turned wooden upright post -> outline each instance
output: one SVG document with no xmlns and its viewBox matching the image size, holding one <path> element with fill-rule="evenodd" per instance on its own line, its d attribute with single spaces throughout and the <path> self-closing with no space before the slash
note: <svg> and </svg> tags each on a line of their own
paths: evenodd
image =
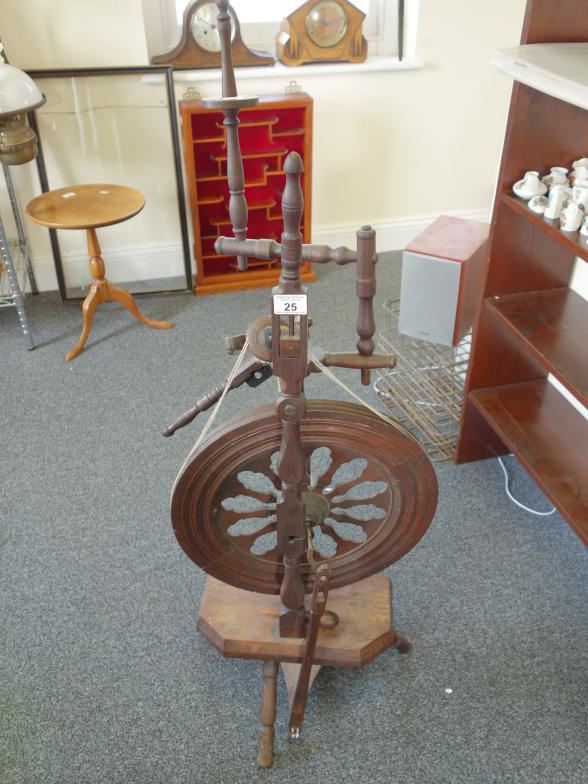
<svg viewBox="0 0 588 784">
<path fill-rule="evenodd" d="M 357 328 L 359 339 L 356 345 L 359 353 L 363 356 L 370 356 L 374 353 L 375 343 L 373 337 L 375 330 L 375 322 L 373 306 L 373 300 L 376 290 L 375 265 L 377 258 L 375 250 L 375 231 L 369 226 L 363 226 L 357 233 L 357 247 L 356 290 L 359 301 Z M 370 385 L 370 371 L 367 367 L 361 370 L 361 384 Z"/>
<path fill-rule="evenodd" d="M 305 554 L 305 522 L 303 492 L 306 475 L 306 459 L 300 436 L 300 425 L 306 410 L 306 400 L 302 389 L 308 366 L 308 315 L 290 316 L 288 335 L 281 334 L 280 316 L 272 312 L 272 352 L 273 372 L 279 379 L 280 395 L 275 408 L 282 425 L 283 437 L 277 463 L 277 473 L 282 482 L 282 501 L 277 507 L 277 547 L 283 557 L 284 573 L 280 594 L 285 609 L 280 618 L 280 635 L 304 637 L 305 612 L 304 607 L 305 588 L 300 573 L 300 560 Z M 300 266 L 302 262 L 302 235 L 300 229 L 303 207 L 303 194 L 300 181 L 303 170 L 302 160 L 296 152 L 290 152 L 285 161 L 286 184 L 282 200 L 284 230 L 281 239 L 281 273 L 279 285 L 273 289 L 273 294 L 304 294 L 307 290 L 300 284 Z"/>
<path fill-rule="evenodd" d="M 227 104 L 224 113 L 225 117 L 223 124 L 226 129 L 227 151 L 227 179 L 230 193 L 229 202 L 229 213 L 233 229 L 234 237 L 239 240 L 244 240 L 247 234 L 248 208 L 244 188 L 244 170 L 239 141 L 238 130 L 239 123 L 238 114 L 241 105 L 231 106 Z M 221 47 L 222 83 L 222 98 L 237 98 L 237 90 L 232 59 L 231 46 L 231 20 L 228 12 L 229 0 L 217 0 L 216 4 L 219 11 L 217 18 Z M 238 270 L 245 271 L 248 267 L 248 258 L 243 255 L 237 255 Z"/>
</svg>

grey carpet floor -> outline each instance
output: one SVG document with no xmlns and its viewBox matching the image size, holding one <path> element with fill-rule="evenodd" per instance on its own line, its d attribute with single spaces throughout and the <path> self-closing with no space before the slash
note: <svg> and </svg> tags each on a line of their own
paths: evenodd
<svg viewBox="0 0 588 784">
<path fill-rule="evenodd" d="M 437 465 L 441 498 L 435 520 L 420 545 L 388 571 L 394 579 L 396 624 L 415 644 L 408 657 L 389 651 L 362 670 L 323 670 L 312 691 L 303 740 L 295 746 L 286 741 L 285 690 L 280 683 L 275 766 L 270 772 L 257 769 L 255 761 L 261 665 L 223 658 L 194 629 L 204 577 L 178 547 L 169 524 L 169 492 L 177 471 L 202 426 L 201 422 L 165 441 L 159 431 L 210 386 L 224 378 L 233 361 L 223 351 L 222 335 L 242 332 L 252 318 L 267 311 L 267 289 L 196 299 L 187 294 L 141 298 L 138 303 L 148 316 L 175 321 L 173 332 L 150 331 L 113 304 L 99 308 L 86 351 L 71 365 L 63 359 L 80 332 L 79 306 L 60 305 L 52 294 L 26 300 L 37 349 L 26 353 L 13 310 L 0 311 L 2 464 L 0 520 L 0 781 L 4 784 L 168 784 L 234 782 L 396 782 L 425 784 L 494 782 L 572 784 L 586 780 L 586 551 L 558 515 L 538 519 L 514 507 L 504 495 L 499 467 L 494 460 L 463 466 Z M 314 341 L 329 350 L 353 349 L 356 337 L 353 269 L 324 269 L 311 291 Z M 228 396 L 221 420 L 273 399 L 276 387 L 271 381 L 254 391 L 247 387 Z M 398 289 L 398 257 L 387 256 L 381 261 L 379 303 Z M 514 488 L 529 504 L 545 508 L 546 500 L 513 460 Z M 308 396 L 340 397 L 328 381 L 314 377 L 308 385 Z"/>
</svg>

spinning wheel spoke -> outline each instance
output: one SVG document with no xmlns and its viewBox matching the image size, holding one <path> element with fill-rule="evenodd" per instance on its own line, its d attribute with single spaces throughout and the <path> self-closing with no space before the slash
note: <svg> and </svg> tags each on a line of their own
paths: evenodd
<svg viewBox="0 0 588 784">
<path fill-rule="evenodd" d="M 321 526 L 316 526 L 313 530 L 313 547 L 316 555 L 323 559 L 331 559 L 338 553 L 338 543 L 330 530 L 326 530 Z"/>
<path fill-rule="evenodd" d="M 234 497 L 226 497 L 222 499 L 220 503 L 223 509 L 229 512 L 261 512 L 269 509 L 273 510 L 275 507 L 275 499 L 270 503 L 265 502 L 249 495 L 241 495 Z"/>
<path fill-rule="evenodd" d="M 344 510 L 353 509 L 360 506 L 374 506 L 378 508 L 385 508 L 389 497 L 389 492 L 387 488 L 386 491 L 372 497 L 360 498 L 349 498 L 338 501 L 334 497 L 331 502 L 334 508 Z"/>
<path fill-rule="evenodd" d="M 343 554 L 351 551 L 357 548 L 360 542 L 352 540 L 341 535 L 339 531 L 335 528 L 335 524 L 330 526 L 326 527 L 328 537 L 333 540 L 336 546 L 336 552 L 339 557 Z M 365 535 L 363 540 L 367 539 L 367 535 Z"/>
<path fill-rule="evenodd" d="M 322 491 L 326 488 L 334 489 L 335 485 L 335 477 L 338 477 L 337 481 L 343 481 L 343 474 L 353 461 L 349 460 L 349 451 L 330 448 L 331 461 L 322 473 L 316 478 L 316 487 Z M 348 480 L 351 478 L 348 474 L 344 479 Z M 314 450 L 315 454 L 321 450 Z M 353 476 L 352 481 L 357 479 Z M 311 462 L 314 454 L 311 457 Z"/>
<path fill-rule="evenodd" d="M 364 481 L 357 483 L 353 480 L 335 488 L 337 494 L 330 501 L 342 507 L 346 504 L 354 503 L 360 500 L 372 499 L 377 504 L 376 498 L 384 494 L 388 489 L 387 483 L 380 481 Z M 370 467 L 368 466 L 367 471 Z"/>
<path fill-rule="evenodd" d="M 228 531 L 235 545 L 240 549 L 255 554 L 266 555 L 269 550 L 275 547 L 276 526 L 274 521 L 250 533 L 232 533 Z M 271 548 L 267 546 L 269 542 L 268 537 L 273 536 Z"/>
<path fill-rule="evenodd" d="M 257 491 L 253 489 L 247 488 L 246 493 L 244 493 L 242 497 L 244 496 L 250 498 L 255 499 L 263 505 L 276 505 L 277 490 L 276 493 L 266 493 Z"/>
<path fill-rule="evenodd" d="M 355 546 L 369 541 L 382 527 L 382 519 L 375 519 L 358 522 L 352 521 L 348 519 L 336 520 L 332 517 L 325 522 L 331 521 L 328 524 L 333 526 L 334 530 L 338 532 L 339 536 L 345 540 L 351 540 L 351 536 L 355 537 L 356 534 L 354 529 L 359 529 L 366 536 L 357 533 L 358 540 L 361 536 L 361 541 L 354 542 Z"/>
<path fill-rule="evenodd" d="M 273 481 L 264 472 L 247 470 L 239 473 L 237 477 L 242 486 L 248 490 L 248 494 L 258 498 L 268 503 L 275 499 L 279 492 L 279 487 L 275 486 Z"/>
<path fill-rule="evenodd" d="M 277 540 L 277 532 L 275 531 L 269 531 L 261 536 L 256 537 L 249 549 L 252 554 L 258 556 L 264 556 L 271 559 L 272 553 L 277 556 L 276 544 Z"/>
<path fill-rule="evenodd" d="M 359 544 L 363 542 L 368 538 L 368 534 L 362 526 L 349 522 L 341 522 L 337 521 L 332 518 L 327 518 L 324 523 L 330 528 L 329 532 L 338 542 L 347 543 Z"/>
<path fill-rule="evenodd" d="M 268 514 L 264 516 L 254 516 L 254 513 L 248 516 L 231 513 L 235 515 L 231 524 L 225 517 L 223 521 L 227 532 L 231 536 L 241 536 L 251 534 L 256 534 L 272 522 L 275 526 L 276 520 L 276 515 L 268 510 Z"/>
<path fill-rule="evenodd" d="M 366 522 L 370 520 L 386 518 L 386 511 L 373 505 L 364 505 L 356 506 L 346 509 L 332 508 L 330 514 L 332 518 L 339 522 L 357 521 Z"/>
</svg>

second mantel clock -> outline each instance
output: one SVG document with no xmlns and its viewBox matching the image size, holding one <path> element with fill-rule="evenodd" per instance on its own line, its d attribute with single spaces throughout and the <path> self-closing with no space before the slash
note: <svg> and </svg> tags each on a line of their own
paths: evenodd
<svg viewBox="0 0 588 784">
<path fill-rule="evenodd" d="M 359 63 L 365 61 L 367 54 L 367 42 L 362 33 L 362 24 L 366 15 L 347 0 L 308 0 L 285 19 L 276 41 L 277 54 L 280 61 L 289 66 L 297 66 L 305 63 L 322 62 L 344 62 Z"/>
</svg>

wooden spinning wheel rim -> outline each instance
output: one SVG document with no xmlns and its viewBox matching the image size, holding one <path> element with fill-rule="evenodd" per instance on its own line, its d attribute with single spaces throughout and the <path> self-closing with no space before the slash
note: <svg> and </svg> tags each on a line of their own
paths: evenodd
<svg viewBox="0 0 588 784">
<path fill-rule="evenodd" d="M 368 531 L 365 541 L 353 543 L 339 541 L 343 552 L 330 558 L 332 588 L 337 588 L 370 576 L 386 568 L 411 550 L 429 528 L 437 505 L 437 480 L 431 464 L 419 444 L 362 406 L 334 400 L 310 400 L 301 427 L 301 440 L 308 459 L 317 448 L 328 447 L 338 465 L 358 458 L 367 461 L 366 477 L 386 482 L 387 490 L 377 494 L 381 519 L 363 522 Z M 270 467 L 272 455 L 281 448 L 281 425 L 273 405 L 267 405 L 229 421 L 212 432 L 191 457 L 172 488 L 171 511 L 173 529 L 179 543 L 189 557 L 207 573 L 230 585 L 260 593 L 278 594 L 284 573 L 283 566 L 275 549 L 266 557 L 255 555 L 247 547 L 258 535 L 229 535 L 226 523 L 251 514 L 226 511 L 224 504 L 240 492 L 262 501 L 270 501 L 270 495 L 245 489 L 237 477 L 244 471 L 269 473 L 276 489 L 280 482 Z M 307 592 L 313 591 L 314 568 L 303 560 L 300 573 Z M 320 486 L 318 496 L 324 490 L 336 498 L 336 493 L 329 487 Z M 268 523 L 261 533 L 275 527 L 275 523 Z M 370 503 L 371 498 L 356 503 Z"/>
</svg>

